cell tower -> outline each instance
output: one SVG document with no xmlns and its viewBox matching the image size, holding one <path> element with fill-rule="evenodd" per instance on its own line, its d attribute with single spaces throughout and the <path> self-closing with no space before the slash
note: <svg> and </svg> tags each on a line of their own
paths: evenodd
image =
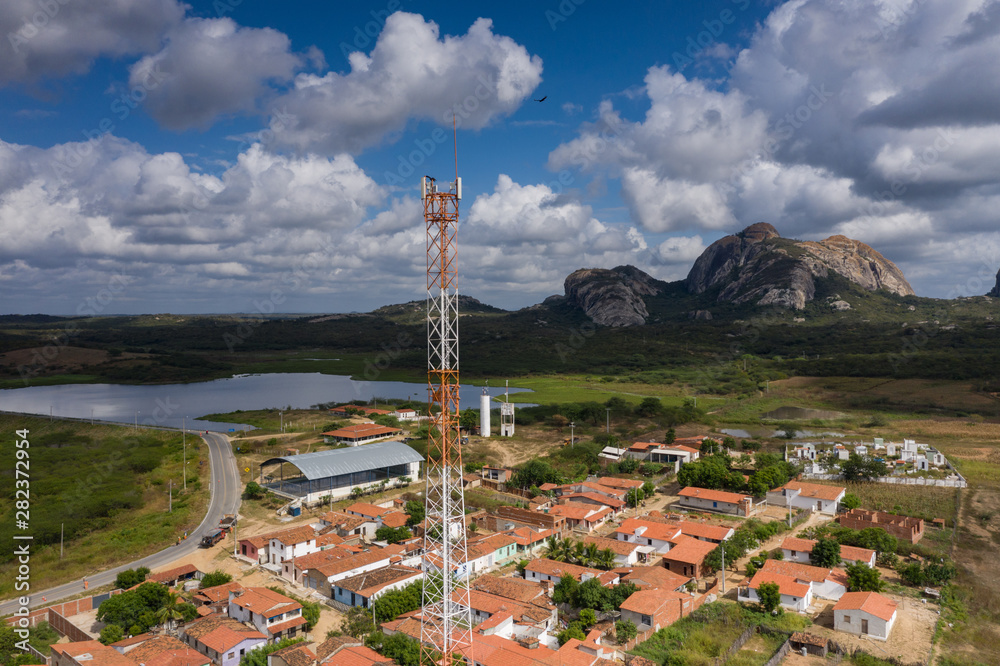
<svg viewBox="0 0 1000 666">
<path fill-rule="evenodd" d="M 514 404 L 509 401 L 509 391 L 505 389 L 504 400 L 501 404 L 501 418 L 500 435 L 506 437 L 510 437 L 514 435 L 515 428 L 514 419 Z M 509 390 L 509 379 L 506 386 Z"/>
<path fill-rule="evenodd" d="M 438 191 L 435 179 L 425 176 L 421 183 L 427 243 L 427 312 L 429 412 L 431 419 L 428 440 L 426 472 L 427 479 L 424 542 L 425 571 L 430 571 L 429 563 L 441 571 L 441 576 L 426 576 L 423 589 L 423 619 L 421 633 L 421 661 L 440 659 L 440 664 L 451 664 L 452 655 L 463 653 L 472 661 L 472 619 L 467 571 L 457 579 L 452 572 L 464 569 L 468 561 L 462 476 L 461 440 L 459 430 L 459 347 L 456 249 L 458 212 L 462 184 L 456 169 L 456 179 L 446 192 Z"/>
</svg>

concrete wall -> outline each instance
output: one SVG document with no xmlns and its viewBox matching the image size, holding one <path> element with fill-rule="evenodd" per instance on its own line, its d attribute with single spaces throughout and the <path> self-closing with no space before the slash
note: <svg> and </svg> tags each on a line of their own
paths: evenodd
<svg viewBox="0 0 1000 666">
<path fill-rule="evenodd" d="M 706 498 L 694 497 L 679 497 L 678 504 L 685 507 L 735 515 L 741 515 L 738 505 L 733 503 L 714 501 Z"/>
<path fill-rule="evenodd" d="M 834 626 L 835 630 L 862 636 L 862 620 L 868 620 L 868 631 L 865 635 L 878 640 L 887 640 L 890 631 L 898 616 L 898 612 L 894 614 L 892 620 L 888 622 L 861 610 L 834 610 Z"/>
</svg>

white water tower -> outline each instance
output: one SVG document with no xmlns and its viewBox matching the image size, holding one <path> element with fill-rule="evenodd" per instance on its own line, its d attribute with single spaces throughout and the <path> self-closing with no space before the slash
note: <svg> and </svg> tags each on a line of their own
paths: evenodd
<svg viewBox="0 0 1000 666">
<path fill-rule="evenodd" d="M 480 436 L 489 438 L 491 434 L 490 414 L 491 404 L 491 399 L 488 392 L 488 388 L 484 387 L 482 391 L 480 402 Z"/>
</svg>

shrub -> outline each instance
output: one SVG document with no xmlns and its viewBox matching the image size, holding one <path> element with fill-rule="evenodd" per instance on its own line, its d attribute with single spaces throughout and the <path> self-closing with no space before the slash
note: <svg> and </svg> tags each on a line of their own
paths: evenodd
<svg viewBox="0 0 1000 666">
<path fill-rule="evenodd" d="M 201 581 L 201 589 L 205 589 L 228 583 L 232 581 L 232 576 L 229 574 L 216 569 L 215 571 L 205 574 Z"/>
<path fill-rule="evenodd" d="M 633 621 L 627 619 L 616 622 L 616 635 L 619 643 L 625 643 L 633 639 L 637 636 L 637 628 Z"/>
</svg>

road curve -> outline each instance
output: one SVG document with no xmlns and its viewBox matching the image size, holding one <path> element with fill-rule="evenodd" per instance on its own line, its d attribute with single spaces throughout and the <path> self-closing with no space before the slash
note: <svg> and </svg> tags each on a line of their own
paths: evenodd
<svg viewBox="0 0 1000 666">
<path fill-rule="evenodd" d="M 197 550 L 201 537 L 216 527 L 223 515 L 237 513 L 241 498 L 240 477 L 229 438 L 223 434 L 208 432 L 200 435 L 208 446 L 210 467 L 210 503 L 205 517 L 201 523 L 189 536 L 187 540 L 141 559 L 104 571 L 98 572 L 85 577 L 91 589 L 113 583 L 120 571 L 145 566 L 152 570 L 164 566 Z M 84 578 L 45 590 L 31 591 L 31 607 L 44 607 L 70 596 L 77 595 L 84 591 Z M 20 606 L 15 599 L 0 604 L 0 616 L 12 614 Z"/>
</svg>

